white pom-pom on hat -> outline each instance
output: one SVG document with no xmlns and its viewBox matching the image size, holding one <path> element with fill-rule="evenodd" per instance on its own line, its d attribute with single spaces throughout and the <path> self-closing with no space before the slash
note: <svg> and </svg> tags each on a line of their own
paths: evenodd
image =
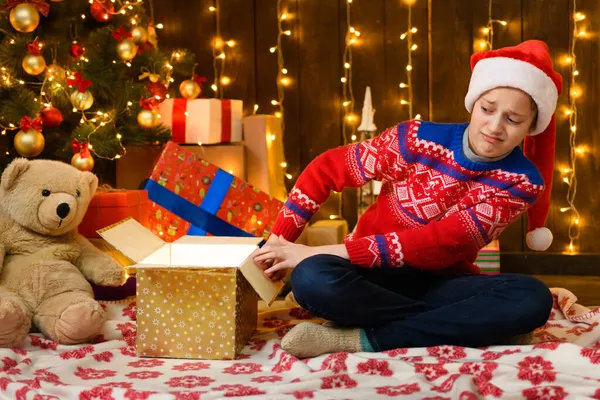
<svg viewBox="0 0 600 400">
<path fill-rule="evenodd" d="M 537 228 L 527 233 L 526 237 L 526 241 L 527 245 L 531 250 L 538 251 L 544 251 L 548 249 L 552 243 L 553 239 L 553 235 L 549 229 L 545 227 L 540 227 L 542 228 Z"/>
</svg>

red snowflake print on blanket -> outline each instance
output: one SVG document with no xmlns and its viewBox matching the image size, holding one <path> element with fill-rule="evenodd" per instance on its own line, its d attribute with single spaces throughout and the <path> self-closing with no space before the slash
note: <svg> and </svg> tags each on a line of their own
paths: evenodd
<svg viewBox="0 0 600 400">
<path fill-rule="evenodd" d="M 99 370 L 91 368 L 87 368 L 77 367 L 77 370 L 74 375 L 84 380 L 92 380 L 103 379 L 115 376 L 118 372 L 111 370 Z"/>
<path fill-rule="evenodd" d="M 133 387 L 133 383 L 131 382 L 110 382 L 102 384 L 99 386 L 105 387 L 118 388 L 125 389 L 129 389 Z"/>
<path fill-rule="evenodd" d="M 534 345 L 533 348 L 534 349 L 546 349 L 554 351 L 562 344 L 559 342 L 545 342 L 547 343 L 542 343 Z"/>
<path fill-rule="evenodd" d="M 60 398 L 55 396 L 49 395 L 44 395 L 36 394 L 33 398 L 33 400 L 60 400 Z"/>
<path fill-rule="evenodd" d="M 17 354 L 23 356 L 27 355 L 27 351 L 23 350 L 24 349 L 13 348 L 10 350 Z M 33 336 L 35 335 L 29 335 L 29 337 Z"/>
<path fill-rule="evenodd" d="M 471 375 L 477 377 L 481 377 L 488 380 L 492 378 L 493 371 L 498 368 L 498 364 L 493 362 L 483 363 L 468 362 L 461 365 L 459 372 L 462 374 Z"/>
<path fill-rule="evenodd" d="M 131 379 L 138 379 L 142 380 L 153 379 L 163 375 L 163 373 L 158 371 L 136 371 L 125 375 L 127 377 Z"/>
<path fill-rule="evenodd" d="M 259 383 L 270 383 L 279 382 L 283 380 L 284 379 L 280 376 L 276 375 L 271 375 L 273 376 L 264 376 L 252 378 L 251 381 Z"/>
<path fill-rule="evenodd" d="M 491 383 L 486 377 L 481 376 L 473 378 L 473 382 L 477 387 L 479 393 L 483 396 L 490 396 L 500 398 L 504 392 L 503 390 Z"/>
<path fill-rule="evenodd" d="M 294 363 L 298 361 L 298 358 L 295 357 L 288 353 L 281 353 L 280 359 L 278 363 L 272 368 L 272 372 L 277 373 L 279 373 L 291 370 Z"/>
<path fill-rule="evenodd" d="M 425 376 L 427 380 L 432 381 L 436 380 L 440 377 L 445 375 L 449 372 L 444 368 L 443 362 L 438 364 L 414 364 L 415 369 L 415 373 L 421 373 Z"/>
<path fill-rule="evenodd" d="M 21 374 L 21 370 L 18 368 L 16 368 L 18 364 L 19 363 L 15 360 L 9 357 L 3 357 L 1 361 L 2 361 L 3 365 L 0 371 L 5 373 L 9 375 L 16 375 Z"/>
<path fill-rule="evenodd" d="M 248 374 L 253 374 L 258 372 L 262 372 L 262 365 L 254 363 L 236 363 L 224 369 L 223 368 L 223 372 L 227 374 L 237 375 Z"/>
<path fill-rule="evenodd" d="M 389 386 L 377 387 L 376 390 L 377 394 L 386 395 L 392 397 L 403 395 L 409 395 L 422 391 L 417 382 L 410 384 L 406 384 L 394 386 Z"/>
<path fill-rule="evenodd" d="M 164 365 L 164 361 L 163 360 L 151 359 L 141 359 L 143 360 L 133 361 L 128 363 L 128 366 L 138 368 L 150 368 Z"/>
<path fill-rule="evenodd" d="M 108 351 L 103 352 L 98 354 L 95 354 L 92 356 L 96 361 L 101 362 L 110 362 L 113 356 L 114 356 L 112 352 Z"/>
<path fill-rule="evenodd" d="M 105 387 L 95 387 L 95 388 L 81 392 L 79 396 L 79 400 L 114 400 L 112 393 L 113 389 Z"/>
<path fill-rule="evenodd" d="M 352 388 L 357 387 L 357 382 L 350 377 L 349 375 L 345 374 L 335 375 L 322 378 L 321 389 L 346 388 Z"/>
<path fill-rule="evenodd" d="M 581 356 L 588 358 L 592 364 L 600 364 L 600 348 L 596 343 L 596 347 L 589 347 L 583 348 L 580 352 Z"/>
<path fill-rule="evenodd" d="M 542 387 L 534 387 L 527 389 L 523 390 L 522 395 L 528 400 L 561 400 L 565 398 L 568 394 L 562 387 L 558 386 L 544 386 Z"/>
<path fill-rule="evenodd" d="M 218 391 L 225 391 L 225 396 L 228 397 L 246 396 L 259 395 L 265 394 L 266 393 L 255 387 L 248 386 L 240 384 L 228 384 L 222 385 L 214 388 L 211 390 Z"/>
<path fill-rule="evenodd" d="M 556 379 L 556 372 L 553 371 L 553 366 L 551 362 L 545 360 L 540 356 L 536 356 L 534 357 L 527 357 L 522 361 L 518 363 L 519 370 L 518 377 L 521 380 L 529 380 L 534 385 L 538 385 L 544 382 L 554 382 Z"/>
<path fill-rule="evenodd" d="M 295 319 L 300 320 L 304 320 L 313 319 L 316 317 L 311 312 L 305 309 L 298 307 L 289 311 L 289 316 Z"/>
<path fill-rule="evenodd" d="M 385 351 L 383 353 L 391 357 L 396 357 L 402 355 L 404 355 L 408 353 L 408 349 L 406 348 L 398 348 L 400 349 L 396 349 Z"/>
<path fill-rule="evenodd" d="M 172 367 L 173 370 L 180 371 L 195 371 L 209 369 L 210 365 L 210 364 L 202 362 L 185 362 L 187 363 L 180 364 Z"/>
<path fill-rule="evenodd" d="M 122 310 L 122 316 L 128 317 L 133 321 L 137 320 L 136 319 L 137 310 L 136 306 L 136 302 L 135 301 L 131 303 L 128 306 Z"/>
<path fill-rule="evenodd" d="M 341 372 L 347 371 L 346 360 L 347 362 L 348 354 L 349 353 L 344 352 L 340 353 L 335 353 L 327 356 L 323 362 L 321 366 L 321 370 L 330 370 L 337 374 Z"/>
<path fill-rule="evenodd" d="M 293 395 L 296 399 L 300 400 L 305 399 L 310 399 L 314 398 L 314 391 L 295 391 L 297 392 L 287 393 Z"/>
<path fill-rule="evenodd" d="M 257 351 L 261 351 L 265 346 L 267 344 L 267 340 L 259 338 L 252 338 L 247 344 L 251 350 Z"/>
<path fill-rule="evenodd" d="M 30 336 L 31 345 L 38 347 L 45 350 L 46 349 L 56 350 L 59 344 L 55 342 L 36 335 L 30 335 L 29 338 Z"/>
<path fill-rule="evenodd" d="M 277 328 L 288 324 L 288 322 L 280 319 L 276 317 L 270 317 L 263 320 L 263 327 L 268 328 Z"/>
<path fill-rule="evenodd" d="M 482 354 L 482 359 L 488 361 L 496 360 L 502 357 L 502 356 L 514 354 L 522 352 L 521 351 L 521 349 L 507 349 L 501 352 L 487 351 Z"/>
<path fill-rule="evenodd" d="M 427 350 L 430 356 L 438 358 L 439 362 L 445 362 L 451 360 L 456 360 L 461 359 L 466 357 L 466 353 L 464 347 L 454 346 L 448 346 L 444 345 L 442 346 L 438 346 L 427 348 Z"/>
<path fill-rule="evenodd" d="M 202 394 L 206 393 L 208 392 L 202 391 L 200 392 L 197 391 L 193 392 L 171 392 L 170 394 L 174 395 L 175 396 L 175 400 L 200 400 Z"/>
<path fill-rule="evenodd" d="M 197 387 L 206 386 L 210 385 L 211 383 L 216 381 L 214 379 L 207 377 L 198 376 L 192 375 L 187 375 L 180 377 L 174 377 L 164 383 L 172 387 L 181 387 L 189 389 Z"/>
<path fill-rule="evenodd" d="M 145 391 L 137 391 L 132 389 L 128 389 L 125 393 L 124 395 L 125 399 L 132 400 L 146 400 L 152 395 L 156 393 L 157 392 Z"/>
<path fill-rule="evenodd" d="M 121 348 L 120 349 L 121 354 L 125 356 L 136 357 L 137 355 L 135 346 L 129 346 Z"/>
<path fill-rule="evenodd" d="M 357 373 L 360 374 L 372 375 L 389 376 L 393 376 L 393 371 L 389 367 L 389 362 L 384 360 L 380 361 L 375 359 L 370 359 L 370 360 L 357 364 Z"/>
<path fill-rule="evenodd" d="M 443 393 L 446 393 L 451 391 L 457 379 L 461 377 L 461 375 L 459 374 L 454 374 L 449 377 L 443 382 L 440 385 L 432 387 L 432 390 Z"/>
<path fill-rule="evenodd" d="M 463 391 L 459 396 L 458 400 L 478 400 L 479 398 L 475 393 L 467 391 Z"/>
<path fill-rule="evenodd" d="M 78 349 L 62 353 L 60 355 L 61 358 L 66 360 L 71 359 L 81 359 L 85 358 L 88 354 L 90 354 L 94 352 L 94 347 L 95 346 L 91 345 L 90 346 L 86 346 Z"/>
</svg>

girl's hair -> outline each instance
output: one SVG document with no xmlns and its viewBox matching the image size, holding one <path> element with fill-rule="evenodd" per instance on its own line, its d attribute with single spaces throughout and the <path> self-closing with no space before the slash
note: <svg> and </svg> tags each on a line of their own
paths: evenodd
<svg viewBox="0 0 600 400">
<path fill-rule="evenodd" d="M 530 100 L 531 109 L 534 113 L 534 117 L 531 124 L 530 129 L 534 130 L 537 124 L 538 116 L 538 108 L 536 103 L 531 96 L 528 96 Z"/>
</svg>

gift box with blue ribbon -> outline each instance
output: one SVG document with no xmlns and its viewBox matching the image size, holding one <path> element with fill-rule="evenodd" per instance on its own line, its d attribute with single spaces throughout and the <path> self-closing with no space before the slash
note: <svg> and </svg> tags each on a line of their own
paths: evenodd
<svg viewBox="0 0 600 400">
<path fill-rule="evenodd" d="M 199 158 L 196 154 L 173 142 L 168 142 L 143 188 L 148 191 L 149 203 L 149 226 L 153 232 L 167 242 L 171 242 L 184 235 L 243 236 L 268 237 L 283 203 L 240 179 Z"/>
</svg>

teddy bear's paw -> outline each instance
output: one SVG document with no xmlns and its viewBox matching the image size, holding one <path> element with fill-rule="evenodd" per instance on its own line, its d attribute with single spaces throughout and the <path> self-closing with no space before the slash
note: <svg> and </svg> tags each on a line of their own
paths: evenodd
<svg viewBox="0 0 600 400">
<path fill-rule="evenodd" d="M 127 280 L 127 276 L 126 271 L 122 267 L 115 263 L 114 265 L 107 265 L 103 268 L 99 268 L 94 271 L 93 278 L 93 282 L 101 286 L 120 286 L 124 284 Z"/>
<path fill-rule="evenodd" d="M 2 298 L 0 301 L 0 347 L 5 348 L 17 347 L 21 345 L 29 332 L 31 325 L 31 321 L 24 308 L 11 299 Z"/>
<path fill-rule="evenodd" d="M 76 344 L 85 342 L 98 334 L 105 321 L 105 315 L 99 304 L 92 300 L 89 302 L 75 304 L 68 307 L 63 311 L 56 322 L 55 331 L 56 338 L 60 343 L 67 344 Z"/>
</svg>

